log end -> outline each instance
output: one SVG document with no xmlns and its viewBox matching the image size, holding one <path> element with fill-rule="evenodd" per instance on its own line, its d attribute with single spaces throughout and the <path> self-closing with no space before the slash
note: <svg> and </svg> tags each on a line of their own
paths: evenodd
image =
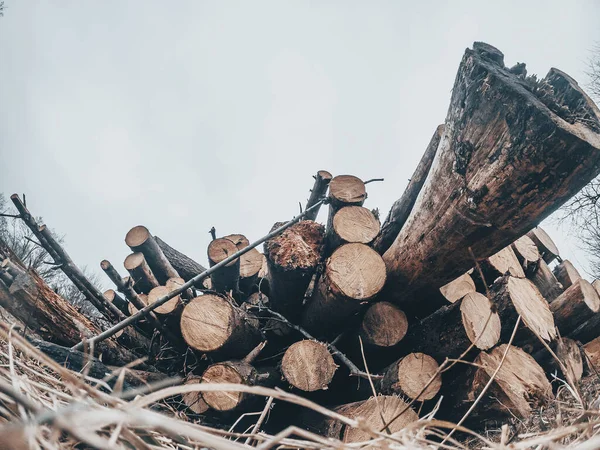
<svg viewBox="0 0 600 450">
<path fill-rule="evenodd" d="M 454 303 L 462 298 L 469 293 L 476 291 L 476 287 L 473 279 L 470 274 L 466 273 L 458 278 L 440 288 L 441 293 L 450 303 Z"/>
<path fill-rule="evenodd" d="M 325 344 L 316 341 L 308 340 L 305 340 L 295 343 L 288 348 L 283 357 L 281 365 L 282 374 L 289 383 L 296 388 L 306 392 L 311 392 L 324 389 L 327 389 L 335 373 L 337 366 Z"/>
<path fill-rule="evenodd" d="M 183 310 L 180 322 L 180 326 L 183 337 L 187 344 L 194 349 L 203 352 L 211 352 L 219 350 L 226 342 L 230 338 L 234 314 L 232 305 L 224 298 L 220 296 L 212 294 L 206 294 L 195 298 L 188 303 Z"/>
<path fill-rule="evenodd" d="M 404 337 L 408 329 L 408 321 L 405 313 L 396 306 L 388 302 L 379 302 L 370 306 L 365 313 L 361 323 L 360 332 L 360 336 L 366 344 L 372 345 L 378 347 L 390 347 L 399 343 Z"/>
<path fill-rule="evenodd" d="M 137 247 L 145 243 L 151 236 L 149 230 L 145 226 L 139 225 L 130 229 L 126 235 L 125 239 L 125 243 L 131 248 Z"/>
<path fill-rule="evenodd" d="M 522 278 L 508 277 L 506 286 L 513 305 L 517 312 L 522 318 L 524 324 L 538 336 L 548 342 L 550 342 L 556 338 L 556 332 L 553 315 L 547 302 L 542 296 L 539 291 L 531 281 Z M 502 324 L 512 327 L 512 324 Z"/>
<path fill-rule="evenodd" d="M 244 384 L 245 378 L 237 369 L 236 365 L 232 365 L 226 362 L 210 365 L 202 375 L 202 383 L 240 384 Z M 241 392 L 221 391 L 205 391 L 203 395 L 204 400 L 208 406 L 218 411 L 230 411 L 239 407 L 242 402 L 245 394 Z"/>
<path fill-rule="evenodd" d="M 193 412 L 197 414 L 202 414 L 209 410 L 209 406 L 204 400 L 201 392 L 187 392 L 182 395 L 184 404 Z M 194 376 L 190 376 L 184 381 L 184 385 L 200 384 L 202 381 L 201 377 Z"/>
<path fill-rule="evenodd" d="M 145 259 L 144 255 L 140 252 L 136 252 L 127 256 L 125 260 L 124 261 L 124 265 L 125 269 L 129 271 L 141 266 L 145 261 Z"/>
<path fill-rule="evenodd" d="M 163 315 L 170 314 L 177 310 L 180 304 L 180 296 L 178 295 L 154 309 L 155 313 Z M 147 301 L 148 299 L 148 304 L 152 304 L 161 298 L 169 294 L 173 289 L 166 286 L 159 286 L 152 289 L 148 294 Z"/>
<path fill-rule="evenodd" d="M 212 266 L 219 263 L 234 254 L 238 251 L 238 247 L 230 240 L 226 238 L 220 238 L 214 240 L 209 244 L 207 253 L 210 265 Z M 227 266 L 232 266 L 236 264 L 237 260 L 235 260 L 230 262 Z"/>
<path fill-rule="evenodd" d="M 485 296 L 476 292 L 470 292 L 462 300 L 460 307 L 462 322 L 466 333 L 470 341 L 478 348 L 482 350 L 487 350 L 495 346 L 500 339 L 501 329 L 501 323 L 500 318 L 491 301 Z"/>
<path fill-rule="evenodd" d="M 314 270 L 320 261 L 324 243 L 324 237 L 325 231 L 324 226 L 313 221 L 302 221 L 285 230 L 283 233 L 265 242 L 264 247 L 265 251 L 265 255 L 271 266 L 283 271 L 306 270 Z M 275 229 L 282 224 L 278 223 L 274 227 Z"/>
<path fill-rule="evenodd" d="M 439 366 L 435 359 L 428 355 L 421 353 L 411 353 L 402 359 L 397 366 L 397 382 L 392 386 L 392 390 L 406 395 L 412 399 L 420 401 L 432 400 L 438 393 L 442 384 L 442 377 L 439 371 Z"/>
<path fill-rule="evenodd" d="M 362 204 L 366 198 L 366 188 L 364 182 L 360 179 L 351 175 L 339 175 L 332 179 L 329 185 L 329 194 L 333 202 L 348 205 L 362 205 Z"/>
<path fill-rule="evenodd" d="M 380 225 L 379 221 L 370 210 L 361 206 L 349 206 L 344 207 L 337 211 L 333 218 L 333 229 L 337 235 L 343 242 L 369 244 L 376 238 L 380 230 Z"/>
</svg>

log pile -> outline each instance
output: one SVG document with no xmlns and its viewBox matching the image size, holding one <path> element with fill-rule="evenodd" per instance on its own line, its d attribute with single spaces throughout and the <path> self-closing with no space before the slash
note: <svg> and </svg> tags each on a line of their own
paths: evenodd
<svg viewBox="0 0 600 450">
<path fill-rule="evenodd" d="M 377 214 L 366 207 L 369 182 L 355 176 L 318 171 L 305 212 L 292 221 L 276 223 L 268 235 L 253 243 L 241 233 L 217 237 L 216 230 L 206 251 L 207 263 L 198 263 L 153 234 L 145 225 L 134 226 L 124 236 L 131 253 L 124 261 L 125 277 L 106 259 L 100 265 L 115 287 L 103 293 L 86 279 L 45 226 L 37 224 L 18 195 L 12 197 L 20 215 L 60 269 L 64 270 L 104 318 L 94 321 L 72 307 L 14 257 L 3 250 L 0 271 L 0 304 L 51 344 L 70 347 L 99 334 L 93 350 L 107 364 L 122 365 L 146 356 L 144 370 L 180 376 L 183 384 L 226 383 L 283 388 L 334 407 L 338 413 L 393 432 L 427 414 L 443 395 L 439 418 L 459 421 L 468 410 L 470 420 L 478 423 L 514 416 L 523 419 L 552 396 L 551 371 L 563 371 L 571 380 L 580 378 L 583 365 L 600 361 L 600 297 L 596 285 L 583 279 L 570 262 L 561 258 L 554 242 L 538 225 L 600 172 L 600 111 L 569 76 L 553 68 L 544 80 L 528 79 L 505 68 L 501 52 L 485 43 L 467 50 L 459 68 L 445 125 L 438 126 L 410 183 L 381 227 Z M 260 398 L 245 392 L 211 391 L 186 394 L 180 401 L 197 417 L 218 418 L 224 425 L 260 404 Z M 351 429 L 330 418 L 288 414 L 284 421 L 353 443 L 371 437 L 365 428 Z M 315 222 L 321 204 L 329 204 L 326 225 Z M 585 344 L 583 361 L 577 342 Z M 263 254 L 255 247 L 264 240 Z"/>
</svg>

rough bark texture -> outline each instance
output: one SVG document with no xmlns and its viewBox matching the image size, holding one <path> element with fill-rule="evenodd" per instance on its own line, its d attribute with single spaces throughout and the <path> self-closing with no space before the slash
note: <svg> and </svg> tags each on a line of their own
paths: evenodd
<svg viewBox="0 0 600 450">
<path fill-rule="evenodd" d="M 265 242 L 264 247 L 268 270 L 269 298 L 273 309 L 283 314 L 289 319 L 294 320 L 300 309 L 308 286 L 321 260 L 321 254 L 323 250 L 325 229 L 322 225 L 312 221 L 301 221 L 288 229 L 278 236 Z M 272 229 L 279 227 L 282 223 L 276 223 Z"/>
<path fill-rule="evenodd" d="M 164 284 L 170 278 L 180 276 L 166 257 L 154 238 L 146 227 L 140 225 L 133 228 L 128 232 L 125 238 L 126 244 L 130 247 L 133 252 L 142 252 L 152 271 L 159 283 Z"/>
<path fill-rule="evenodd" d="M 600 172 L 600 112 L 572 78 L 555 68 L 539 83 L 524 80 L 504 67 L 502 52 L 486 44 L 475 42 L 473 50 L 467 49 L 460 65 L 443 134 L 430 173 L 404 226 L 394 242 L 384 255 L 389 279 L 386 291 L 399 301 L 411 302 L 417 308 L 417 297 L 404 294 L 427 286 L 440 287 L 472 267 L 471 251 L 480 259 L 491 255 L 513 242 L 557 209 Z"/>
<path fill-rule="evenodd" d="M 329 171 L 321 170 L 314 176 L 315 182 L 305 208 L 306 210 L 313 206 L 320 200 L 326 197 L 327 190 L 330 182 L 333 177 Z M 305 220 L 316 220 L 320 208 L 318 207 L 311 211 L 305 216 Z"/>
<path fill-rule="evenodd" d="M 325 269 L 315 289 L 312 297 L 303 312 L 302 326 L 315 336 L 323 336 L 338 332 L 341 325 L 346 323 L 349 318 L 360 310 L 362 304 L 372 300 L 382 289 L 386 280 L 385 266 L 380 255 L 371 248 L 363 244 L 347 244 L 338 248 L 326 262 Z"/>
<path fill-rule="evenodd" d="M 514 242 L 511 246 L 525 273 L 530 273 L 534 271 L 540 258 L 540 253 L 535 243 L 527 236 L 522 236 Z"/>
<path fill-rule="evenodd" d="M 281 372 L 287 382 L 292 386 L 302 391 L 309 392 L 325 389 L 327 389 L 336 371 L 337 367 L 330 353 L 325 344 L 316 341 L 308 340 L 304 340 L 295 343 L 286 350 L 281 363 Z"/>
<path fill-rule="evenodd" d="M 410 214 L 428 175 L 436 153 L 444 128 L 443 124 L 437 127 L 427 147 L 402 196 L 393 205 L 386 219 L 381 228 L 381 232 L 374 241 L 373 246 L 378 253 L 384 254 L 395 240 Z"/>
<path fill-rule="evenodd" d="M 540 259 L 534 272 L 529 274 L 529 277 L 534 284 L 538 289 L 542 295 L 549 303 L 561 295 L 564 289 L 561 283 L 557 280 L 552 271 L 548 266 L 544 259 Z"/>
<path fill-rule="evenodd" d="M 258 326 L 258 321 L 240 308 L 234 305 L 233 300 L 224 296 L 213 294 L 206 294 L 192 300 L 185 306 L 181 316 L 180 326 L 182 335 L 190 347 L 201 352 L 215 352 L 227 357 L 242 357 L 249 353 L 262 339 Z"/>
<path fill-rule="evenodd" d="M 143 254 L 139 252 L 137 252 L 127 256 L 124 262 L 124 266 L 132 278 L 135 287 L 139 289 L 138 292 L 147 294 L 155 287 L 159 286 L 159 282 L 154 275 L 150 267 L 147 263 Z"/>
<path fill-rule="evenodd" d="M 153 236 L 156 242 L 169 262 L 178 273 L 186 282 L 195 276 L 205 271 L 205 267 L 190 258 L 172 247 L 157 236 Z M 206 278 L 203 282 L 199 282 L 197 288 L 200 289 L 208 289 L 209 287 L 206 283 L 210 280 Z"/>
<path fill-rule="evenodd" d="M 388 348 L 397 345 L 405 336 L 408 329 L 408 321 L 406 316 L 403 311 L 396 306 L 388 302 L 378 302 L 369 306 L 362 319 L 359 331 L 359 335 L 365 344 L 373 347 L 382 348 Z"/>
<path fill-rule="evenodd" d="M 591 318 L 600 311 L 600 298 L 594 287 L 589 282 L 581 278 L 577 280 L 549 305 L 553 314 L 555 324 L 563 335 L 569 335 L 575 328 Z"/>
<path fill-rule="evenodd" d="M 543 260 L 548 264 L 555 260 L 559 255 L 559 251 L 555 244 L 548 234 L 540 227 L 535 228 L 526 234 L 536 245 L 538 249 Z"/>
<path fill-rule="evenodd" d="M 409 354 L 387 368 L 381 381 L 381 391 L 386 394 L 399 394 L 418 401 L 424 401 L 433 399 L 438 393 L 442 385 L 442 375 L 438 372 L 439 366 L 435 359 L 428 355 L 419 352 Z"/>
<path fill-rule="evenodd" d="M 120 310 L 126 315 L 130 315 L 129 308 L 129 303 L 124 299 L 115 291 L 113 289 L 109 289 L 104 292 L 104 296 Z"/>
<path fill-rule="evenodd" d="M 573 265 L 570 261 L 564 260 L 558 265 L 554 268 L 553 272 L 556 278 L 562 285 L 565 290 L 582 277 L 579 272 Z"/>
<path fill-rule="evenodd" d="M 591 341 L 600 335 L 600 314 L 597 313 L 566 336 L 572 339 L 580 342 L 584 344 Z"/>
</svg>

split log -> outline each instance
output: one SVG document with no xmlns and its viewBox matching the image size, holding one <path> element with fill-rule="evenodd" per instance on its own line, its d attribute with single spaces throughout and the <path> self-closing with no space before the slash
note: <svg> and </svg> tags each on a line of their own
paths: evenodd
<svg viewBox="0 0 600 450">
<path fill-rule="evenodd" d="M 568 338 L 561 337 L 549 345 L 560 362 L 560 363 L 553 357 L 547 349 L 542 349 L 533 355 L 535 360 L 541 365 L 545 372 L 550 374 L 557 373 L 561 374 L 570 384 L 575 384 L 582 379 L 584 367 L 581 350 L 576 342 Z M 565 370 L 560 366 L 562 365 Z"/>
<path fill-rule="evenodd" d="M 476 292 L 476 287 L 475 283 L 473 279 L 469 273 L 465 273 L 456 279 L 445 285 L 440 288 L 441 293 L 450 303 L 454 303 L 462 298 L 469 293 Z"/>
<path fill-rule="evenodd" d="M 367 400 L 342 405 L 334 409 L 335 412 L 351 419 L 360 420 L 361 428 L 351 428 L 336 420 L 329 418 L 322 420 L 319 425 L 310 428 L 322 435 L 347 443 L 367 441 L 376 437 L 367 430 L 378 432 L 384 431 L 388 422 L 392 421 L 387 428 L 391 434 L 397 433 L 410 424 L 418 420 L 418 415 L 399 397 L 393 395 L 372 397 Z"/>
<path fill-rule="evenodd" d="M 301 307 L 308 286 L 320 262 L 323 249 L 325 229 L 322 225 L 312 221 L 302 221 L 289 228 L 279 235 L 265 242 L 264 247 L 268 270 L 269 297 L 272 309 L 282 314 L 291 320 L 295 319 Z M 282 224 L 276 223 L 273 227 L 273 230 Z"/>
<path fill-rule="evenodd" d="M 572 285 L 576 281 L 581 278 L 579 271 L 575 268 L 571 262 L 567 260 L 563 260 L 561 263 L 554 268 L 553 272 L 556 278 L 562 285 L 565 290 Z"/>
<path fill-rule="evenodd" d="M 328 171 L 322 170 L 317 172 L 316 176 L 314 176 L 315 182 L 305 208 L 306 210 L 315 205 L 319 200 L 323 199 L 326 195 L 329 184 L 333 176 Z M 315 208 L 317 209 L 312 210 L 305 216 L 305 220 L 310 220 L 315 221 L 318 215 L 319 208 Z"/>
<path fill-rule="evenodd" d="M 202 383 L 216 383 L 239 384 L 250 386 L 260 386 L 271 387 L 275 386 L 279 377 L 274 369 L 270 368 L 265 368 L 257 369 L 249 363 L 245 361 L 226 361 L 213 364 L 206 369 L 202 376 Z M 240 411 L 252 406 L 261 397 L 243 392 L 217 391 L 205 391 L 202 396 L 207 405 L 214 410 L 222 412 L 236 411 Z"/>
<path fill-rule="evenodd" d="M 181 311 L 182 305 L 181 298 L 179 294 L 165 303 L 157 307 L 154 312 L 161 315 L 173 315 L 177 314 Z M 159 286 L 152 289 L 148 294 L 147 300 L 148 304 L 152 304 L 161 298 L 169 294 L 175 287 Z"/>
<path fill-rule="evenodd" d="M 542 258 L 548 265 L 553 261 L 560 256 L 559 251 L 555 244 L 548 234 L 540 227 L 537 227 L 527 233 L 527 236 L 535 243 Z"/>
<path fill-rule="evenodd" d="M 129 306 L 129 302 L 128 302 L 120 296 L 113 289 L 109 289 L 104 292 L 104 296 L 120 310 L 126 315 L 130 315 Z"/>
<path fill-rule="evenodd" d="M 379 221 L 369 209 L 359 206 L 349 206 L 342 208 L 336 212 L 333 218 L 332 226 L 327 233 L 327 238 L 328 248 L 332 250 L 346 243 L 355 243 L 370 244 L 377 236 L 380 229 L 380 225 Z"/>
<path fill-rule="evenodd" d="M 476 292 L 471 292 L 455 303 L 445 306 L 426 318 L 415 324 L 411 325 L 402 346 L 409 351 L 426 353 L 438 361 L 443 361 L 447 358 L 458 358 L 474 343 L 474 349 L 487 350 L 493 347 L 499 342 L 502 328 L 501 320 L 494 303 L 485 296 Z"/>
<path fill-rule="evenodd" d="M 207 269 L 184 254 L 175 249 L 157 236 L 153 236 L 156 242 L 173 267 L 177 272 L 186 282 L 195 276 L 205 271 Z M 195 288 L 202 289 L 210 289 L 207 282 L 211 280 L 208 278 L 201 282 Z"/>
<path fill-rule="evenodd" d="M 512 243 L 511 247 L 513 250 L 525 273 L 529 273 L 534 271 L 540 258 L 540 254 L 536 245 L 527 235 L 521 237 Z"/>
<path fill-rule="evenodd" d="M 190 347 L 201 352 L 219 353 L 228 357 L 242 357 L 252 350 L 262 339 L 258 326 L 258 321 L 240 308 L 234 305 L 232 299 L 215 294 L 205 294 L 192 300 L 185 306 L 181 316 L 180 326 L 182 335 Z"/>
<path fill-rule="evenodd" d="M 404 311 L 408 309 L 407 303 L 417 311 L 426 309 L 426 302 L 420 302 L 418 295 L 406 295 L 425 287 L 439 288 L 473 266 L 472 254 L 481 259 L 489 256 L 513 242 L 555 211 L 600 172 L 600 111 L 572 78 L 557 69 L 551 69 L 546 78 L 535 85 L 504 68 L 502 52 L 484 43 L 475 43 L 473 50 L 467 49 L 458 71 L 444 131 L 429 174 L 406 223 L 384 256 L 388 271 L 387 298 L 397 299 Z"/>
<path fill-rule="evenodd" d="M 514 339 L 514 343 L 531 352 L 539 349 L 542 345 L 537 336 L 545 341 L 550 342 L 556 338 L 556 332 L 553 315 L 548 304 L 531 281 L 523 278 L 518 278 L 508 275 L 498 280 L 490 289 L 490 294 L 495 305 L 501 321 L 501 341 L 507 342 L 513 332 L 517 319 L 521 316 L 521 323 Z"/>
<path fill-rule="evenodd" d="M 144 256 L 153 273 L 160 284 L 164 284 L 169 278 L 178 277 L 180 276 L 166 257 L 154 238 L 146 227 L 140 225 L 130 229 L 125 238 L 125 242 L 133 252 L 141 252 Z"/>
<path fill-rule="evenodd" d="M 489 387 L 469 417 L 471 423 L 480 423 L 501 418 L 512 418 L 525 419 L 529 417 L 535 409 L 545 404 L 552 396 L 552 388 L 543 370 L 533 357 L 517 347 L 511 345 L 507 352 L 508 344 L 503 344 L 487 352 L 481 352 L 475 360 L 475 365 L 469 366 L 461 376 L 448 377 L 442 393 L 445 397 L 445 406 L 449 408 L 448 415 L 454 419 L 460 418 L 473 404 L 498 368 L 499 369 Z M 502 355 L 507 351 L 505 360 Z"/>
<path fill-rule="evenodd" d="M 104 330 L 75 309 L 72 305 L 52 290 L 33 270 L 17 276 L 9 288 L 0 282 L 0 305 L 47 341 L 69 347 L 79 343 L 83 339 L 92 337 Z M 96 350 L 101 353 L 105 362 L 115 364 L 124 365 L 139 358 L 135 354 L 120 345 L 115 339 L 111 338 L 98 344 Z"/>
<path fill-rule="evenodd" d="M 386 280 L 386 274 L 385 265 L 380 255 L 371 248 L 363 244 L 352 243 L 344 245 L 335 250 L 326 263 L 325 269 L 312 296 L 303 313 L 302 326 L 309 332 L 317 336 L 321 336 L 339 331 L 340 326 L 346 323 L 349 318 L 360 310 L 362 304 L 372 300 L 382 289 Z"/>
<path fill-rule="evenodd" d="M 182 395 L 184 404 L 193 412 L 197 414 L 203 414 L 207 412 L 210 408 L 204 400 L 201 392 L 197 391 L 198 392 L 188 392 Z M 202 382 L 202 377 L 196 376 L 191 375 L 186 378 L 183 385 L 197 384 Z"/>
<path fill-rule="evenodd" d="M 404 192 L 400 198 L 393 205 L 381 229 L 380 235 L 375 240 L 373 246 L 377 252 L 383 255 L 393 243 L 409 216 L 425 181 L 428 175 L 436 153 L 444 128 L 443 124 L 437 127 L 427 147 Z"/>
<path fill-rule="evenodd" d="M 211 275 L 212 288 L 216 291 L 222 293 L 232 292 L 236 296 L 239 289 L 240 263 L 239 258 L 228 264 L 220 270 Z M 226 259 L 238 251 L 237 246 L 230 240 L 226 238 L 212 240 L 208 247 L 208 258 L 210 267 L 215 265 Z"/>
<path fill-rule="evenodd" d="M 388 348 L 397 345 L 404 337 L 408 329 L 408 320 L 404 312 L 394 305 L 388 302 L 382 301 L 370 305 L 363 316 L 359 330 L 359 336 L 366 345 L 378 348 Z"/>
<path fill-rule="evenodd" d="M 428 355 L 421 353 L 410 353 L 387 368 L 381 381 L 380 390 L 385 394 L 400 394 L 412 399 L 419 401 L 425 401 L 433 399 L 438 393 L 442 385 L 442 377 L 439 371 L 439 366 L 435 359 Z"/>
<path fill-rule="evenodd" d="M 160 285 L 146 261 L 144 256 L 140 251 L 127 256 L 124 262 L 124 266 L 131 276 L 138 293 L 148 294 L 153 288 Z"/>
<path fill-rule="evenodd" d="M 586 279 L 581 278 L 577 280 L 558 297 L 550 303 L 550 309 L 553 314 L 555 324 L 563 335 L 568 335 L 576 328 L 600 311 L 600 297 L 592 285 Z"/>
<path fill-rule="evenodd" d="M 284 354 L 281 364 L 281 372 L 287 382 L 292 386 L 304 392 L 310 392 L 327 389 L 332 380 L 338 366 L 335 363 L 326 345 L 320 342 L 309 340 L 304 340 L 295 343 L 288 348 Z"/>
<path fill-rule="evenodd" d="M 561 283 L 557 280 L 552 271 L 548 266 L 544 259 L 540 259 L 536 269 L 529 277 L 545 299 L 550 303 L 559 296 L 560 296 L 564 289 Z"/>
</svg>

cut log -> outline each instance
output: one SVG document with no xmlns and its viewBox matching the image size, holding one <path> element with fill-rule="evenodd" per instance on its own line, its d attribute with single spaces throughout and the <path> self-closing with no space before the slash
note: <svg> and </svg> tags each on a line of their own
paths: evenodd
<svg viewBox="0 0 600 450">
<path fill-rule="evenodd" d="M 328 248 L 332 250 L 346 243 L 355 243 L 370 244 L 378 234 L 380 229 L 380 225 L 379 220 L 375 217 L 371 211 L 366 208 L 358 206 L 349 206 L 342 208 L 336 212 L 333 218 L 332 227 L 328 230 L 327 237 Z"/>
<path fill-rule="evenodd" d="M 181 312 L 182 304 L 180 295 L 177 295 L 165 303 L 157 307 L 154 312 L 161 315 L 173 315 L 177 314 Z M 153 304 L 159 299 L 169 294 L 174 288 L 173 286 L 169 287 L 165 286 L 159 286 L 152 289 L 149 293 L 147 299 L 148 304 Z"/>
<path fill-rule="evenodd" d="M 154 238 L 146 227 L 140 225 L 130 229 L 125 238 L 125 242 L 133 252 L 141 252 L 144 256 L 153 273 L 160 284 L 164 284 L 169 278 L 178 277 L 180 276 L 166 257 Z"/>
<path fill-rule="evenodd" d="M 362 304 L 372 300 L 382 289 L 386 280 L 386 274 L 385 265 L 380 255 L 371 248 L 363 244 L 352 243 L 344 245 L 335 250 L 331 257 L 327 260 L 324 272 L 312 296 L 303 313 L 302 326 L 310 333 L 317 336 L 322 336 L 338 332 L 341 325 L 345 324 L 352 316 L 360 310 Z"/>
<path fill-rule="evenodd" d="M 239 286 L 241 291 L 246 294 L 250 294 L 252 291 L 257 289 L 260 281 L 259 274 L 264 262 L 265 256 L 256 249 L 252 249 L 240 257 L 240 275 Z"/>
<path fill-rule="evenodd" d="M 298 314 L 308 286 L 320 262 L 323 249 L 325 229 L 322 225 L 312 221 L 302 221 L 289 228 L 279 235 L 265 242 L 264 247 L 268 270 L 269 298 L 273 309 L 293 321 Z M 272 229 L 276 229 L 282 223 L 276 223 Z"/>
<path fill-rule="evenodd" d="M 527 236 L 535 243 L 542 258 L 548 265 L 559 256 L 559 251 L 555 244 L 548 234 L 540 227 L 537 227 L 527 233 Z"/>
<path fill-rule="evenodd" d="M 321 170 L 314 176 L 315 182 L 305 208 L 306 210 L 315 205 L 321 199 L 325 198 L 329 184 L 332 178 L 332 174 L 327 171 Z M 317 208 L 307 213 L 304 220 L 316 220 L 320 208 L 318 206 Z"/>
<path fill-rule="evenodd" d="M 165 286 L 168 290 L 170 292 L 181 287 L 185 284 L 185 280 L 180 277 L 174 277 L 176 278 L 171 278 L 166 282 Z M 196 296 L 192 289 L 188 287 L 180 296 L 181 299 L 190 300 Z"/>
<path fill-rule="evenodd" d="M 600 280 L 597 280 L 597 279 L 592 282 L 593 287 L 595 288 L 599 295 L 600 295 Z"/>
<path fill-rule="evenodd" d="M 339 406 L 334 411 L 351 419 L 360 420 L 361 428 L 351 428 L 336 420 L 327 418 L 320 423 L 314 430 L 325 436 L 347 443 L 367 441 L 376 437 L 366 430 L 372 429 L 377 432 L 384 431 L 387 423 L 396 418 L 387 428 L 391 434 L 397 433 L 410 424 L 418 420 L 418 415 L 400 398 L 396 396 L 378 396 L 377 398 L 372 397 L 367 400 L 360 401 Z"/>
<path fill-rule="evenodd" d="M 124 266 L 131 276 L 135 287 L 138 288 L 138 293 L 143 293 L 148 294 L 154 287 L 158 287 L 160 285 L 146 261 L 144 255 L 140 251 L 127 256 L 124 262 Z"/>
<path fill-rule="evenodd" d="M 190 347 L 201 352 L 217 352 L 231 358 L 246 356 L 262 339 L 258 326 L 258 321 L 240 308 L 234 305 L 232 300 L 226 297 L 215 294 L 205 294 L 190 301 L 185 307 L 182 313 L 180 325 L 182 334 L 185 340 Z"/>
<path fill-rule="evenodd" d="M 420 401 L 432 400 L 439 393 L 442 383 L 442 377 L 439 371 L 439 366 L 435 359 L 428 355 L 421 353 L 411 353 L 388 367 L 381 382 L 381 391 L 386 394 L 400 394 L 412 399 Z"/>
<path fill-rule="evenodd" d="M 525 274 L 515 253 L 511 246 L 507 246 L 487 259 L 480 262 L 480 266 L 488 286 L 494 283 L 496 279 L 505 275 L 508 274 L 514 277 L 525 277 Z M 478 274 L 478 272 L 473 273 Z"/>
<path fill-rule="evenodd" d="M 556 278 L 562 285 L 565 290 L 572 285 L 576 281 L 581 278 L 579 271 L 575 268 L 571 262 L 567 260 L 563 260 L 561 263 L 554 268 L 553 272 Z"/>
<path fill-rule="evenodd" d="M 444 384 L 443 394 L 445 398 L 445 406 L 450 409 L 447 414 L 454 419 L 460 419 L 479 396 L 494 374 L 495 376 L 489 387 L 469 417 L 472 423 L 480 423 L 505 418 L 527 419 L 535 409 L 545 404 L 552 396 L 552 389 L 544 371 L 532 356 L 515 346 L 510 346 L 503 361 L 503 356 L 507 349 L 507 344 L 503 344 L 487 352 L 482 352 L 475 360 L 475 365 L 468 368 L 465 373 L 452 378 L 447 377 L 448 382 Z"/>
<path fill-rule="evenodd" d="M 377 348 L 387 348 L 392 347 L 399 343 L 404 337 L 408 329 L 408 321 L 405 313 L 396 306 L 388 302 L 383 301 L 375 303 L 369 306 L 362 319 L 359 331 L 359 335 L 365 344 Z"/>
<path fill-rule="evenodd" d="M 584 367 L 581 350 L 576 342 L 568 338 L 561 337 L 549 345 L 559 360 L 561 364 L 545 349 L 541 350 L 534 355 L 534 359 L 541 365 L 545 372 L 550 374 L 557 373 L 561 374 L 572 386 L 582 379 Z M 562 370 L 561 363 L 565 370 Z"/>
<path fill-rule="evenodd" d="M 535 269 L 540 258 L 540 254 L 536 245 L 527 235 L 525 235 L 516 240 L 511 246 L 525 273 L 533 272 Z"/>
<path fill-rule="evenodd" d="M 345 206 L 362 206 L 367 196 L 364 182 L 355 176 L 349 175 L 340 175 L 335 177 L 330 181 L 329 190 L 330 205 L 333 205 L 335 211 Z"/>
<path fill-rule="evenodd" d="M 577 280 L 549 305 L 553 314 L 555 324 L 562 335 L 568 335 L 576 328 L 600 311 L 600 298 L 592 284 L 582 278 Z"/>
<path fill-rule="evenodd" d="M 113 289 L 109 289 L 104 292 L 104 296 L 120 310 L 126 315 L 130 315 L 129 307 L 129 303 L 118 294 Z"/>
<path fill-rule="evenodd" d="M 564 289 L 561 283 L 557 280 L 552 271 L 544 260 L 540 259 L 536 269 L 529 277 L 545 299 L 550 303 L 559 296 L 560 296 Z"/>
<path fill-rule="evenodd" d="M 575 330 L 568 334 L 568 337 L 576 341 L 578 341 L 584 344 L 591 341 L 600 335 L 600 314 L 595 314 L 589 319 L 583 323 L 578 326 Z"/>
<path fill-rule="evenodd" d="M 479 259 L 488 257 L 509 245 L 555 211 L 600 172 L 600 111 L 571 77 L 553 68 L 544 80 L 535 85 L 510 72 L 503 64 L 503 56 L 500 51 L 484 43 L 475 43 L 473 50 L 467 48 L 457 75 L 444 131 L 428 176 L 407 221 L 384 257 L 388 269 L 387 298 L 397 300 L 405 312 L 410 308 L 402 303 L 408 303 L 417 311 L 427 307 L 418 295 L 406 295 L 426 287 L 439 288 L 473 266 L 472 253 Z"/>
<path fill-rule="evenodd" d="M 596 337 L 584 345 L 583 348 L 588 366 L 591 364 L 592 368 L 591 373 L 600 373 L 600 337 Z"/>
<path fill-rule="evenodd" d="M 458 278 L 440 288 L 441 293 L 450 303 L 454 303 L 462 298 L 466 295 L 472 292 L 476 292 L 476 288 L 475 283 L 473 279 L 469 273 L 465 273 Z"/>
<path fill-rule="evenodd" d="M 501 321 L 493 301 L 489 300 L 486 296 L 476 292 L 471 292 L 455 303 L 445 306 L 426 318 L 417 323 L 411 325 L 402 345 L 406 352 L 410 351 L 426 353 L 441 362 L 446 358 L 458 358 L 473 344 L 475 349 L 487 350 L 493 347 L 499 342 L 502 326 Z"/>
<path fill-rule="evenodd" d="M 237 296 L 239 289 L 240 263 L 239 257 L 211 275 L 212 288 L 216 291 L 222 293 L 227 293 L 231 292 Z M 208 247 L 208 258 L 210 267 L 214 266 L 237 252 L 238 248 L 232 241 L 226 238 L 212 240 Z"/>
<path fill-rule="evenodd" d="M 384 254 L 395 240 L 410 214 L 425 181 L 428 175 L 444 130 L 444 124 L 437 127 L 427 147 L 404 192 L 400 198 L 393 205 L 384 223 L 381 228 L 381 233 L 375 240 L 373 246 L 378 253 Z"/>
<path fill-rule="evenodd" d="M 201 392 L 188 392 L 182 395 L 184 404 L 194 413 L 198 414 L 202 414 L 206 413 L 209 409 L 208 404 L 204 400 Z M 197 384 L 202 382 L 202 376 L 197 376 L 191 375 L 186 378 L 183 385 Z"/>
<path fill-rule="evenodd" d="M 270 387 L 276 385 L 277 376 L 275 371 L 271 369 L 257 369 L 247 362 L 241 361 L 227 361 L 213 364 L 206 369 L 202 376 L 202 383 L 214 383 L 241 384 L 249 386 L 257 385 Z M 220 412 L 239 411 L 252 406 L 254 400 L 261 399 L 258 396 L 242 392 L 218 391 L 208 391 L 203 393 L 203 397 L 208 406 L 213 409 Z"/>
<path fill-rule="evenodd" d="M 303 340 L 292 345 L 286 350 L 281 363 L 281 371 L 286 381 L 292 386 L 304 392 L 310 392 L 327 389 L 332 380 L 337 368 L 337 367 L 326 345 L 320 342 L 309 340 Z"/>
<path fill-rule="evenodd" d="M 241 250 L 244 248 L 248 247 L 250 244 L 249 240 L 244 235 L 240 234 L 229 234 L 231 235 L 224 236 L 223 239 L 226 239 L 230 241 L 236 246 L 237 250 Z"/>
<path fill-rule="evenodd" d="M 175 249 L 157 236 L 154 236 L 155 241 L 163 252 L 163 253 L 177 272 L 186 282 L 195 276 L 205 271 L 207 269 L 184 254 Z M 195 288 L 202 289 L 209 289 L 208 282 L 211 280 L 208 278 L 199 283 Z"/>
<path fill-rule="evenodd" d="M 490 289 L 492 298 L 498 312 L 501 323 L 501 341 L 508 342 L 520 314 L 522 320 L 513 342 L 530 352 L 538 350 L 542 345 L 537 336 L 545 341 L 550 342 L 556 338 L 556 331 L 553 316 L 548 304 L 530 280 L 509 276 L 505 276 L 498 280 Z"/>
</svg>

